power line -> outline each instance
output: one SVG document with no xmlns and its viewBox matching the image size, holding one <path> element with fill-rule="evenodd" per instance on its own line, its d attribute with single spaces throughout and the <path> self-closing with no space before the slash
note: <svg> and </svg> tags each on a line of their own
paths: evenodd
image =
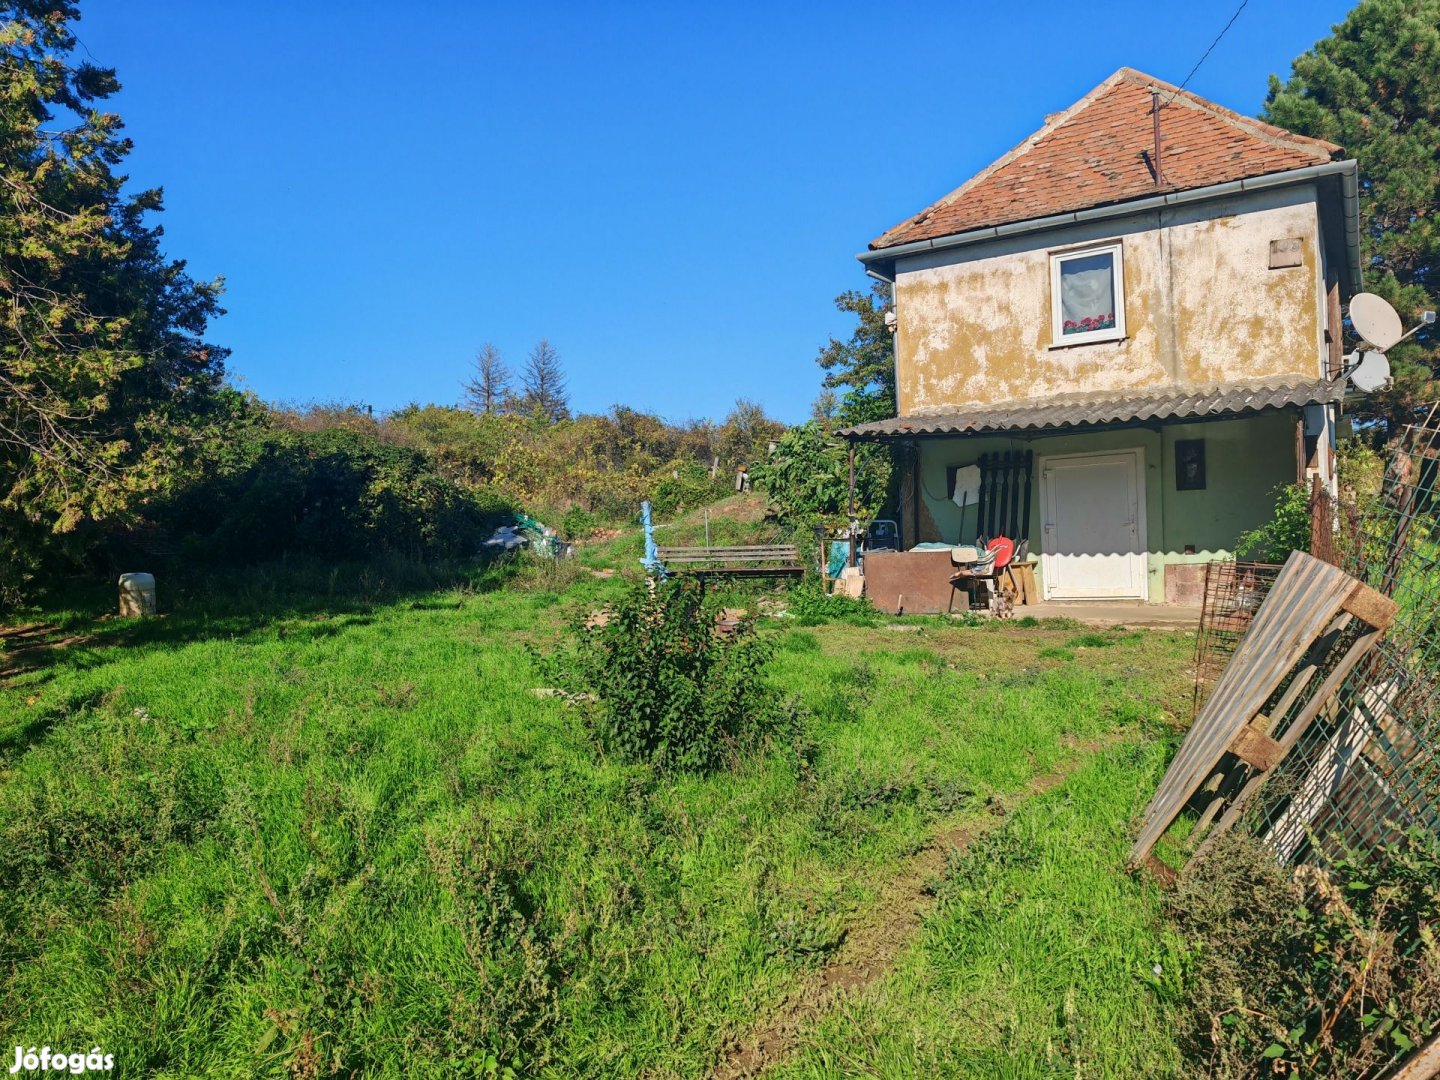
<svg viewBox="0 0 1440 1080">
<path fill-rule="evenodd" d="M 1249 0 L 1242 0 L 1239 6 L 1224 27 L 1203 54 L 1171 97 L 1171 101 L 1185 88 L 1219 43 L 1234 24 L 1248 4 Z"/>
</svg>

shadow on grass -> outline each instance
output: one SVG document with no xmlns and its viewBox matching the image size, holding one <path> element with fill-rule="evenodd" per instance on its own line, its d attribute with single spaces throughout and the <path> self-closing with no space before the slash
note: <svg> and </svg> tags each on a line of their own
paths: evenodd
<svg viewBox="0 0 1440 1080">
<path fill-rule="evenodd" d="M 62 671 L 85 670 L 105 661 L 108 649 L 118 646 L 135 649 L 166 647 L 219 638 L 244 639 L 278 624 L 310 619 L 314 625 L 281 626 L 282 636 L 303 635 L 315 640 L 333 637 L 352 627 L 371 624 L 378 609 L 413 598 L 414 610 L 456 610 L 463 601 L 438 599 L 430 594 L 449 588 L 482 595 L 502 588 L 517 574 L 517 561 L 504 556 L 464 562 L 426 563 L 397 557 L 369 562 L 329 563 L 318 560 L 289 560 L 255 567 L 187 569 L 173 566 L 159 577 L 159 614 L 153 618 L 117 618 L 108 611 L 112 602 L 109 587 L 71 582 L 53 594 L 39 612 L 31 612 L 28 624 L 7 632 L 16 644 L 0 651 L 0 688 L 23 679 L 26 689 L 40 686 Z"/>
</svg>

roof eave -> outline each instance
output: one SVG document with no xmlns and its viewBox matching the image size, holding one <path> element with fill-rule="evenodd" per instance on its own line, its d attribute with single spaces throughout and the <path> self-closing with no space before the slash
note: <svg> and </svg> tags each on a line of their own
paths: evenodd
<svg viewBox="0 0 1440 1080">
<path fill-rule="evenodd" d="M 896 260 L 908 256 L 950 249 L 1002 238 L 1041 232 L 1071 225 L 1110 219 L 1247 192 L 1305 182 L 1329 176 L 1341 177 L 1346 227 L 1347 265 L 1352 292 L 1360 290 L 1360 273 L 1358 206 L 1358 165 L 1354 159 L 1345 159 L 1233 181 L 1009 223 L 862 252 L 856 256 L 871 276 L 893 283 Z"/>
</svg>

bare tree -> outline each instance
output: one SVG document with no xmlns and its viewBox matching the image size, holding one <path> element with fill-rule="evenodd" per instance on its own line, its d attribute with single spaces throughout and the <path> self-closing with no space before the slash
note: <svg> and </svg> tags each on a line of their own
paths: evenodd
<svg viewBox="0 0 1440 1080">
<path fill-rule="evenodd" d="M 475 412 L 488 415 L 503 412 L 510 398 L 510 374 L 497 347 L 492 343 L 486 342 L 477 354 L 474 362 L 475 376 L 462 384 L 464 392 L 463 406 Z"/>
<path fill-rule="evenodd" d="M 558 351 L 543 337 L 530 352 L 522 377 L 523 394 L 522 403 L 525 411 L 551 422 L 567 419 L 570 415 L 566 390 L 566 381 Z"/>
</svg>

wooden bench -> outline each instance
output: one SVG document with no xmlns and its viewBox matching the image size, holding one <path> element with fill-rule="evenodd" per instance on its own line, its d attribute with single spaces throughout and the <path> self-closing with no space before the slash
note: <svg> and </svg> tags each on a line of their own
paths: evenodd
<svg viewBox="0 0 1440 1080">
<path fill-rule="evenodd" d="M 657 547 L 657 556 L 671 573 L 699 577 L 720 577 L 741 578 L 803 576 L 805 570 L 797 546 L 792 544 L 715 547 Z"/>
</svg>

